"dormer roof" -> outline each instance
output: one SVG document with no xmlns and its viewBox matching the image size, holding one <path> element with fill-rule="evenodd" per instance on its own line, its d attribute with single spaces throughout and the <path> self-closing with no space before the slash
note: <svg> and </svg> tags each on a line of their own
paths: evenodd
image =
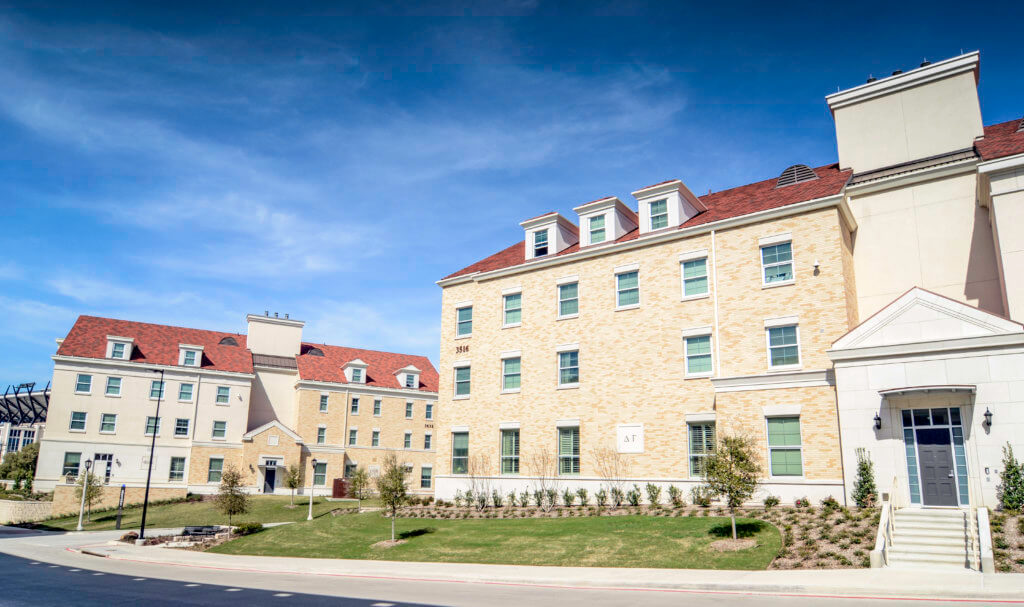
<svg viewBox="0 0 1024 607">
<path fill-rule="evenodd" d="M 303 344 L 302 353 L 296 359 L 301 380 L 331 383 L 348 384 L 344 371 L 347 366 L 352 367 L 351 363 L 360 363 L 364 366 L 365 386 L 398 389 L 406 389 L 397 372 L 408 367 L 420 369 L 420 384 L 419 391 L 429 393 L 438 391 L 438 372 L 426 357 L 421 356 L 321 344 Z M 320 350 L 324 355 L 311 355 L 307 353 L 314 348 Z"/>
</svg>

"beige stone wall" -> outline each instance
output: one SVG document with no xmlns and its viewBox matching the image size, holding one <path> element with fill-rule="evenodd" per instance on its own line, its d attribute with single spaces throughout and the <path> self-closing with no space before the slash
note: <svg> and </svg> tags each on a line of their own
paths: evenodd
<svg viewBox="0 0 1024 607">
<path fill-rule="evenodd" d="M 67 485 L 62 485 L 55 488 L 52 511 L 53 515 L 72 514 L 78 514 L 80 507 L 80 498 L 75 497 L 75 486 Z M 92 504 L 93 511 L 110 508 L 115 508 L 118 503 L 120 492 L 120 486 L 105 486 L 99 499 Z M 150 487 L 149 498 L 151 502 L 186 497 L 187 491 L 183 488 L 160 488 Z M 145 487 L 126 487 L 125 504 L 139 504 L 143 502 L 145 491 Z"/>
<path fill-rule="evenodd" d="M 36 521 L 46 518 L 52 514 L 53 502 L 16 501 L 14 500 L 0 500 L 0 524 L 6 524 Z"/>
<path fill-rule="evenodd" d="M 209 485 L 214 490 L 219 483 L 207 483 L 210 457 L 223 457 L 225 471 L 229 466 L 233 466 L 244 473 L 245 469 L 243 458 L 243 449 L 226 445 L 222 447 L 193 447 L 188 462 L 188 485 Z"/>
<path fill-rule="evenodd" d="M 581 478 L 595 477 L 594 449 L 615 446 L 617 424 L 644 424 L 645 453 L 622 456 L 630 462 L 634 478 L 688 479 L 686 413 L 714 412 L 717 400 L 710 379 L 686 379 L 683 330 L 715 325 L 717 300 L 719 325 L 711 340 L 721 349 L 715 361 L 715 376 L 759 375 L 769 372 L 764 319 L 793 315 L 799 318 L 802 368 L 808 370 L 831 368 L 824 350 L 850 328 L 857 311 L 851 310 L 846 285 L 852 281 L 848 258 L 844 266 L 844 234 L 838 211 L 829 209 L 728 230 L 702 235 L 484 281 L 458 284 L 444 288 L 440 369 L 437 476 L 451 474 L 451 426 L 469 427 L 471 457 L 483 456 L 492 474 L 498 471 L 500 423 L 520 422 L 521 474 L 529 474 L 529 459 L 540 452 L 556 453 L 557 421 L 578 419 L 581 433 Z M 808 466 L 808 478 L 823 477 L 839 455 L 834 419 L 823 412 L 836 404 L 829 387 L 798 397 L 808 401 L 807 434 L 821 436 L 810 450 L 825 463 Z M 791 285 L 762 289 L 759 239 L 785 233 L 792 235 L 796 281 Z M 711 296 L 701 299 L 683 300 L 679 254 L 708 249 Z M 640 308 L 615 311 L 615 268 L 639 263 Z M 557 349 L 563 344 L 579 344 L 581 384 L 577 389 L 557 389 Z M 580 313 L 577 319 L 557 320 L 556 286 L 560 277 L 579 276 Z M 501 352 L 519 350 L 522 358 L 522 389 L 516 394 L 501 393 Z M 522 288 L 522 326 L 502 329 L 502 290 Z M 472 367 L 471 398 L 453 399 L 453 368 L 456 361 L 469 361 Z M 455 340 L 455 307 L 469 300 L 473 306 L 473 335 Z M 770 390 L 759 401 L 785 403 L 792 399 L 786 390 Z M 718 410 L 719 428 L 735 427 L 724 410 Z M 841 478 L 837 467 L 829 478 Z M 758 448 L 765 447 L 762 433 Z M 756 425 L 763 429 L 763 415 Z"/>
<path fill-rule="evenodd" d="M 400 465 L 412 465 L 411 473 L 407 475 L 407 486 L 409 491 L 418 494 L 432 494 L 434 489 L 436 469 L 436 457 L 434 451 L 394 449 L 378 449 L 366 447 L 355 448 L 349 447 L 346 452 L 348 462 L 364 467 L 374 476 L 376 471 L 382 467 L 384 459 L 388 453 L 394 453 Z M 424 466 L 432 468 L 431 486 L 427 488 L 421 487 L 421 473 Z"/>
<path fill-rule="evenodd" d="M 245 484 L 262 492 L 264 483 L 264 475 L 259 466 L 264 456 L 279 458 L 278 469 L 275 476 L 275 486 L 284 488 L 284 477 L 285 471 L 290 465 L 302 466 L 302 445 L 273 425 L 243 444 L 242 472 Z M 276 445 L 271 444 L 272 437 L 276 437 Z"/>
</svg>

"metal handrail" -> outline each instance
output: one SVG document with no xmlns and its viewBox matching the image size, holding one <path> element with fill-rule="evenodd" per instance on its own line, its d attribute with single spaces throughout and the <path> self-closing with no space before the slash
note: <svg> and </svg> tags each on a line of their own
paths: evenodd
<svg viewBox="0 0 1024 607">
<path fill-rule="evenodd" d="M 893 546 L 893 540 L 895 533 L 895 512 L 897 503 L 903 504 L 900 498 L 898 477 L 894 476 L 890 491 L 886 499 L 882 500 L 879 524 L 874 548 L 870 554 L 870 563 L 872 568 L 888 566 L 889 562 L 889 553 Z"/>
</svg>

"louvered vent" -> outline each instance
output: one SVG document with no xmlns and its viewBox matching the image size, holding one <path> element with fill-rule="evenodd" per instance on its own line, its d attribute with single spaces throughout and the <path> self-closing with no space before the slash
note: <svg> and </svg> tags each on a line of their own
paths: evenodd
<svg viewBox="0 0 1024 607">
<path fill-rule="evenodd" d="M 1024 132 L 1024 120 L 1023 118 L 1018 127 L 1017 132 Z"/>
<path fill-rule="evenodd" d="M 789 167 L 782 172 L 777 183 L 777 188 L 783 187 L 799 183 L 818 179 L 818 177 L 812 169 L 806 165 L 798 164 Z"/>
<path fill-rule="evenodd" d="M 229 336 L 222 338 L 219 342 L 220 345 L 238 346 L 237 339 L 236 341 L 234 337 Z"/>
<path fill-rule="evenodd" d="M 324 356 L 324 354 L 322 350 L 314 347 L 309 349 L 306 353 L 307 355 L 314 356 L 320 356 L 320 357 Z"/>
</svg>

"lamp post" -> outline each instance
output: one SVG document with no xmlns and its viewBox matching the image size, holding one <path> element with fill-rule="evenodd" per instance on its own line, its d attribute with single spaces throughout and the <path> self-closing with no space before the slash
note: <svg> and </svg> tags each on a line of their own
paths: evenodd
<svg viewBox="0 0 1024 607">
<path fill-rule="evenodd" d="M 85 471 L 80 507 L 80 512 L 76 531 L 83 531 L 83 523 L 82 525 L 84 511 L 85 507 L 86 495 L 88 491 L 88 485 L 92 460 L 88 459 L 84 462 Z"/>
<path fill-rule="evenodd" d="M 156 437 L 160 422 L 160 406 L 165 387 L 164 380 L 164 369 L 156 370 L 155 368 L 152 372 L 160 374 L 158 397 L 156 406 L 155 419 L 153 429 L 145 490 L 143 508 L 139 534 L 138 539 L 143 540 L 144 538 L 146 519 L 148 507 L 148 500 L 150 488 Z"/>
<path fill-rule="evenodd" d="M 311 460 L 312 470 L 310 486 L 309 505 L 309 510 L 307 520 L 312 522 L 313 518 L 312 510 L 313 500 L 313 489 L 315 481 L 316 467 L 319 462 L 315 459 Z"/>
</svg>

